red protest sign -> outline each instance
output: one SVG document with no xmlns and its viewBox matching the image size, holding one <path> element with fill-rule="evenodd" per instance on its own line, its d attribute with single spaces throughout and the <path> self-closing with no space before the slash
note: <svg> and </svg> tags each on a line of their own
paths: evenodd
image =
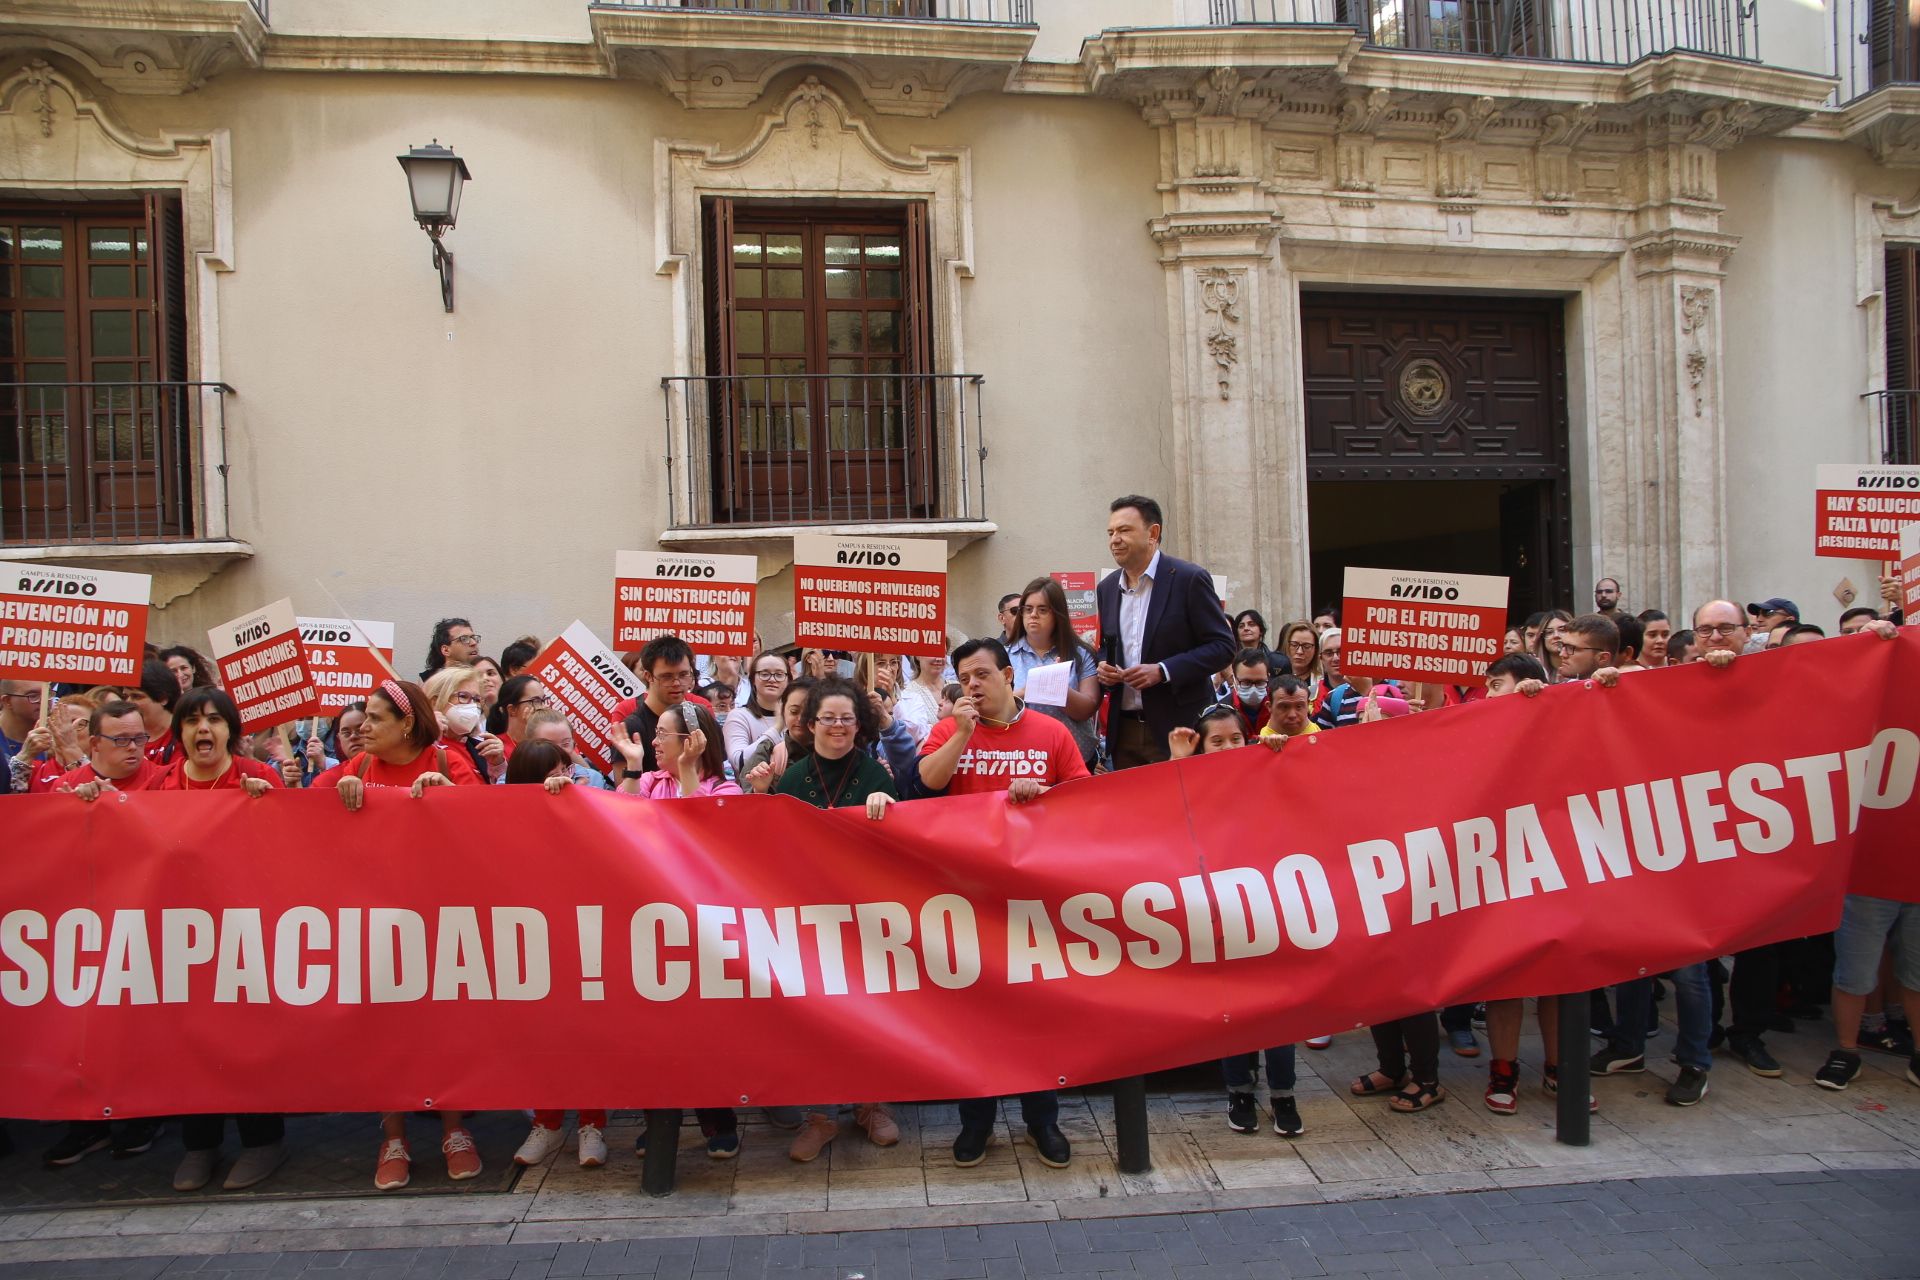
<svg viewBox="0 0 1920 1280">
<path fill-rule="evenodd" d="M 847 651 L 939 657 L 946 653 L 946 545 L 939 539 L 894 539 L 804 534 L 795 536 L 795 643 Z"/>
<path fill-rule="evenodd" d="M 573 728 L 576 748 L 603 772 L 610 771 L 619 758 L 609 739 L 616 706 L 624 699 L 641 695 L 641 687 L 637 679 L 582 621 L 575 620 L 537 656 L 528 671 L 540 681 Z"/>
<path fill-rule="evenodd" d="M 56 681 L 95 684 L 138 684 L 145 641 L 151 581 L 150 575 L 42 565 L 11 566 L 0 585 L 0 678 L 33 681 Z"/>
<path fill-rule="evenodd" d="M 311 679 L 317 691 L 319 713 L 336 717 L 348 704 L 363 700 L 386 675 L 393 662 L 394 627 L 391 622 L 301 617 L 296 619 Z M 386 661 L 385 667 L 369 648 L 369 641 Z"/>
<path fill-rule="evenodd" d="M 1506 577 L 1401 571 L 1349 567 L 1345 570 L 1342 671 L 1355 675 L 1463 685 L 1484 685 L 1486 667 L 1500 654 L 1504 634 L 1509 583 Z"/>
<path fill-rule="evenodd" d="M 714 555 L 617 551 L 613 644 L 620 649 L 639 649 L 657 636 L 673 633 L 703 655 L 752 657 L 758 568 L 757 557 L 749 555 Z"/>
<path fill-rule="evenodd" d="M 1901 588 L 1901 609 L 1908 620 L 1920 620 L 1920 523 L 1903 525 L 1899 537 L 1901 558 L 1890 567 L 1898 574 Z"/>
<path fill-rule="evenodd" d="M 222 684 L 239 709 L 245 730 L 252 732 L 316 713 L 319 698 L 308 671 L 299 626 L 289 599 L 283 599 L 208 631 L 211 655 L 220 669 Z"/>
<path fill-rule="evenodd" d="M 1098 576 L 1095 572 L 1053 572 L 1050 577 L 1061 585 L 1067 600 L 1071 625 L 1080 638 L 1097 652 L 1099 647 L 1100 634 L 1096 592 Z"/>
<path fill-rule="evenodd" d="M 1890 560 L 1902 556 L 1899 539 L 1901 527 L 1920 520 L 1920 466 L 1821 464 L 1816 468 L 1816 557 Z"/>
</svg>

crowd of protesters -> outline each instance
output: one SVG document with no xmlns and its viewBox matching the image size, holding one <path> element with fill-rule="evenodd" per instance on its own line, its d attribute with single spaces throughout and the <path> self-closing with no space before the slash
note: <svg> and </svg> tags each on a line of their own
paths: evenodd
<svg viewBox="0 0 1920 1280">
<path fill-rule="evenodd" d="M 1543 610 L 1512 626 L 1482 688 L 1379 680 L 1344 670 L 1338 607 L 1272 628 L 1256 609 L 1226 614 L 1204 569 L 1161 552 L 1164 517 L 1153 499 L 1129 494 L 1112 502 L 1107 537 L 1117 568 L 1097 585 L 1098 647 L 1077 634 L 1061 584 L 1043 576 L 1000 598 L 995 626 L 936 660 L 810 650 L 763 651 L 746 660 L 701 655 L 669 633 L 624 656 L 643 687 L 611 734 L 618 763 L 606 776 L 577 754 L 567 719 L 529 669 L 541 647 L 537 637 L 518 637 L 491 659 L 467 618 L 445 618 L 435 627 L 418 682 L 391 677 L 327 721 L 299 722 L 292 734 L 248 733 L 208 659 L 185 645 L 149 651 L 137 686 L 63 689 L 47 708 L 39 685 L 0 680 L 0 792 L 57 792 L 91 802 L 107 791 L 333 789 L 348 811 L 361 808 L 367 789 L 537 784 L 552 792 L 579 785 L 652 800 L 752 794 L 788 796 L 818 808 L 857 808 L 877 822 L 899 801 L 994 790 L 1019 805 L 1092 774 L 1254 746 L 1277 752 L 1291 739 L 1584 681 L 1609 688 L 1631 673 L 1696 662 L 1723 668 L 1747 652 L 1827 638 L 1789 599 L 1702 602 L 1689 615 L 1626 607 L 1618 579 L 1599 579 L 1591 613 Z M 1676 1028 L 1667 1102 L 1689 1107 L 1706 1097 L 1716 1048 L 1764 1078 L 1783 1075 L 1763 1039 L 1768 1032 L 1830 1019 L 1836 1042 L 1815 1083 L 1843 1091 L 1862 1069 L 1862 1050 L 1908 1057 L 1906 1079 L 1920 1087 L 1920 1064 L 1907 1018 L 1920 988 L 1920 905 L 1850 895 L 1836 933 L 1770 945 L 1591 993 L 1594 1074 L 1644 1073 L 1659 1000 L 1671 994 Z M 1489 1058 L 1484 1106 L 1505 1116 L 1520 1109 L 1522 999 L 1414 1010 L 1370 1028 L 1379 1063 L 1345 1087 L 1400 1114 L 1421 1113 L 1446 1101 L 1439 1053 Z M 1258 1083 L 1263 1076 L 1272 1131 L 1287 1138 L 1306 1132 L 1293 1094 L 1297 1054 L 1293 1045 L 1255 1046 L 1220 1063 L 1229 1128 L 1243 1134 L 1262 1128 Z M 43 1157 L 58 1168 L 100 1152 L 135 1157 L 154 1146 L 161 1119 L 73 1122 Z M 287 1158 L 282 1116 L 235 1115 L 241 1148 L 222 1185 L 235 1190 L 265 1181 Z M 792 1132 L 789 1156 L 811 1162 L 841 1136 L 844 1102 L 768 1108 L 768 1121 Z M 227 1116 L 183 1116 L 175 1189 L 193 1192 L 212 1182 Z M 1064 1168 L 1072 1158 L 1051 1089 L 1019 1098 L 1026 1133 L 1043 1163 Z M 960 1100 L 954 1163 L 977 1166 L 994 1138 L 998 1098 Z M 412 1177 L 406 1112 L 382 1116 L 374 1185 L 398 1189 Z M 478 1177 L 483 1162 L 461 1112 L 439 1111 L 440 1147 L 450 1179 Z M 565 1112 L 539 1109 L 514 1161 L 537 1165 L 565 1147 Z M 742 1143 L 732 1108 L 696 1112 L 710 1157 L 731 1159 Z M 574 1146 L 583 1167 L 606 1164 L 606 1109 L 578 1110 Z M 1888 612 L 1852 607 L 1838 617 L 1838 635 L 1893 634 L 1901 619 L 1887 580 Z M 1558 1000 L 1538 999 L 1543 1092 L 1557 1092 Z M 880 1147 L 900 1140 L 889 1102 L 852 1102 L 853 1126 Z M 1064 705 L 1028 705 L 1024 688 L 1033 670 L 1063 664 L 1068 672 Z"/>
</svg>

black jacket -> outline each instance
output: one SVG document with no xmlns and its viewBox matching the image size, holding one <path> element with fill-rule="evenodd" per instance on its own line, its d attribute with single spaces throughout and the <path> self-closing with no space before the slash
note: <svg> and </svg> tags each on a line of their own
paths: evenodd
<svg viewBox="0 0 1920 1280">
<path fill-rule="evenodd" d="M 1211 576 L 1204 568 L 1162 553 L 1148 608 L 1139 661 L 1165 664 L 1169 680 L 1142 692 L 1141 703 L 1146 723 L 1156 742 L 1164 742 L 1174 727 L 1191 726 L 1202 710 L 1215 699 L 1211 678 L 1229 665 L 1237 648 L 1228 619 L 1218 600 Z M 1098 584 L 1096 595 L 1102 636 L 1120 643 L 1121 570 L 1116 569 Z M 1102 687 L 1110 701 L 1108 723 L 1109 745 L 1125 685 Z"/>
</svg>

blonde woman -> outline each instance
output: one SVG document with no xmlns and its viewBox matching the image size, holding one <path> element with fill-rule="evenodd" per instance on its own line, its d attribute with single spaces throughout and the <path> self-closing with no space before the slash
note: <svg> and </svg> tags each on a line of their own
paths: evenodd
<svg viewBox="0 0 1920 1280">
<path fill-rule="evenodd" d="M 442 745 L 449 750 L 459 750 L 470 760 L 477 775 L 485 782 L 496 782 L 504 777 L 508 755 L 500 739 L 485 730 L 484 684 L 486 675 L 477 667 L 448 666 L 430 676 L 423 686 L 440 724 Z"/>
<path fill-rule="evenodd" d="M 1305 621 L 1294 621 L 1281 628 L 1278 643 L 1274 651 L 1284 665 L 1273 674 L 1289 673 L 1307 687 L 1310 698 L 1318 699 L 1324 683 L 1324 673 L 1320 656 L 1320 641 L 1311 624 Z"/>
</svg>

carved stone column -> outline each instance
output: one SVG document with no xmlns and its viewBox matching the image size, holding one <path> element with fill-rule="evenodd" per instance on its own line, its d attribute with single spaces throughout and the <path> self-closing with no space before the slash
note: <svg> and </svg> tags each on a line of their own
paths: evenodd
<svg viewBox="0 0 1920 1280">
<path fill-rule="evenodd" d="M 1268 281 L 1271 242 L 1281 225 L 1266 188 L 1261 157 L 1262 124 L 1280 105 L 1277 94 L 1225 67 L 1203 76 L 1190 90 L 1158 92 L 1140 103 L 1148 122 L 1161 130 L 1163 213 L 1148 226 L 1166 267 L 1172 383 L 1174 492 L 1170 504 L 1168 549 L 1209 569 L 1236 603 L 1279 604 L 1273 569 L 1289 555 L 1281 501 L 1274 486 L 1274 380 L 1287 365 L 1274 333 L 1274 314 L 1288 305 Z"/>
</svg>

